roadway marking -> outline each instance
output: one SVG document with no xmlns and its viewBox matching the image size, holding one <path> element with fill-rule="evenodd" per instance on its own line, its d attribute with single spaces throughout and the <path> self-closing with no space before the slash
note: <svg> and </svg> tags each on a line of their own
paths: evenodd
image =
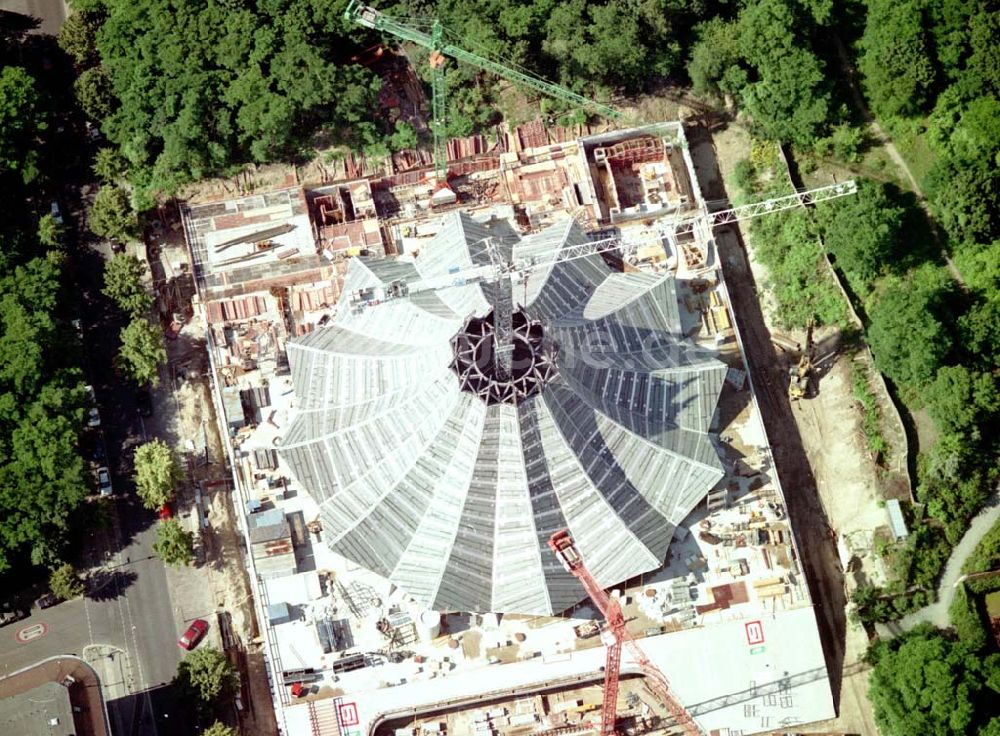
<svg viewBox="0 0 1000 736">
<path fill-rule="evenodd" d="M 38 623 L 26 626 L 17 631 L 15 638 L 18 643 L 25 644 L 35 639 L 41 638 L 47 634 L 49 626 L 45 623 Z"/>
</svg>

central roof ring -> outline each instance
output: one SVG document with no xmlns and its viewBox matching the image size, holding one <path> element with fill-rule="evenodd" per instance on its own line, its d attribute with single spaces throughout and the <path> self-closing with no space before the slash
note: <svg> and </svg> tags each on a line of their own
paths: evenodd
<svg viewBox="0 0 1000 736">
<path fill-rule="evenodd" d="M 461 390 L 477 395 L 488 404 L 507 403 L 514 404 L 541 391 L 546 382 L 556 375 L 556 369 L 540 322 L 529 320 L 523 310 L 516 310 L 512 317 L 514 347 L 509 376 L 504 376 L 497 370 L 495 362 L 494 319 L 492 311 L 483 317 L 469 316 L 460 330 L 451 340 L 454 357 L 449 367 L 458 375 Z"/>
</svg>

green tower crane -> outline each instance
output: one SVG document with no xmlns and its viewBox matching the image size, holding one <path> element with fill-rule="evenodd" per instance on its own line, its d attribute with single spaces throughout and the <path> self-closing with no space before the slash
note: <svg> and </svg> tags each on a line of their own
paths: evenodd
<svg viewBox="0 0 1000 736">
<path fill-rule="evenodd" d="M 430 27 L 430 33 L 411 24 L 384 14 L 374 8 L 362 4 L 356 0 L 351 0 L 344 14 L 345 18 L 360 25 L 415 43 L 432 51 L 429 61 L 432 71 L 432 123 L 435 175 L 439 183 L 446 182 L 447 162 L 445 119 L 445 106 L 446 94 L 444 72 L 446 57 L 454 58 L 576 106 L 582 107 L 609 119 L 619 119 L 620 113 L 613 108 L 580 95 L 525 71 L 518 70 L 462 48 L 448 41 L 444 27 L 435 19 Z"/>
</svg>

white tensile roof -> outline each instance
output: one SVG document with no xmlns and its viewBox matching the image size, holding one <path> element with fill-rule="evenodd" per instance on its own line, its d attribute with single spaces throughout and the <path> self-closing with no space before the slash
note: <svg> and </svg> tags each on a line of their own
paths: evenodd
<svg viewBox="0 0 1000 736">
<path fill-rule="evenodd" d="M 583 589 L 549 550 L 546 542 L 554 532 L 568 527 L 589 570 L 606 587 L 662 566 L 674 529 L 724 475 L 708 432 L 727 367 L 682 335 L 674 278 L 612 271 L 598 254 L 536 267 L 525 283 L 514 284 L 514 300 L 529 320 L 540 322 L 554 369 L 538 392 L 509 403 L 491 403 L 463 388 L 455 371 L 452 341 L 470 316 L 486 317 L 492 309 L 478 282 L 418 293 L 359 311 L 342 306 L 335 323 L 288 343 L 297 410 L 279 450 L 295 477 L 320 505 L 325 539 L 334 551 L 389 579 L 427 607 L 439 610 L 512 612 L 543 615 L 562 612 L 586 596 Z M 345 295 L 402 278 L 410 283 L 489 263 L 482 241 L 498 227 L 458 213 L 447 217 L 439 233 L 414 260 L 353 260 L 346 276 Z M 574 221 L 519 239 L 504 229 L 514 262 L 587 241 Z"/>
</svg>

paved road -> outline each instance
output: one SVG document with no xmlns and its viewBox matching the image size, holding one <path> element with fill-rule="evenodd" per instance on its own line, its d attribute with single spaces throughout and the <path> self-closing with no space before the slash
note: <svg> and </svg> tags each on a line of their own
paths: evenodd
<svg viewBox="0 0 1000 736">
<path fill-rule="evenodd" d="M 923 622 L 928 622 L 939 628 L 948 628 L 951 624 L 949 614 L 949 609 L 955 595 L 956 587 L 962 577 L 961 569 L 965 561 L 990 529 L 1000 520 L 1000 491 L 995 493 L 980 512 L 970 523 L 966 532 L 951 553 L 938 586 L 937 601 L 906 616 L 899 621 L 899 627 L 903 630 L 908 630 Z"/>
<path fill-rule="evenodd" d="M 68 15 L 68 8 L 64 0 L 0 0 L 0 10 L 8 10 L 41 19 L 40 31 L 55 36 Z"/>
<path fill-rule="evenodd" d="M 4 628 L 0 637 L 0 656 L 4 674 L 15 671 L 47 657 L 62 654 L 74 654 L 93 662 L 94 645 L 103 645 L 120 653 L 117 666 L 124 669 L 125 683 L 108 682 L 109 714 L 116 734 L 128 734 L 134 717 L 149 727 L 141 733 L 156 733 L 153 717 L 154 708 L 161 723 L 173 707 L 168 698 L 163 704 L 154 703 L 151 698 L 120 698 L 125 692 L 144 692 L 170 682 L 175 673 L 181 653 L 176 644 L 178 633 L 162 564 L 155 558 L 150 559 L 154 530 L 148 523 L 142 530 L 144 513 L 131 509 L 126 501 L 121 501 L 122 517 L 132 525 L 125 533 L 132 541 L 111 559 L 106 585 L 88 595 L 44 610 L 33 609 L 30 617 Z M 18 637 L 19 632 L 36 637 L 24 642 Z M 140 707 L 139 714 L 133 713 L 136 702 Z"/>
<path fill-rule="evenodd" d="M 87 379 L 95 386 L 116 498 L 116 523 L 110 528 L 96 530 L 86 552 L 92 560 L 103 564 L 104 585 L 82 597 L 42 611 L 35 609 L 27 620 L 0 629 L 0 664 L 12 671 L 50 656 L 71 653 L 91 659 L 109 682 L 109 715 L 116 735 L 145 734 L 163 736 L 186 733 L 186 711 L 174 702 L 172 690 L 160 687 L 172 680 L 182 653 L 176 642 L 183 625 L 171 599 L 163 563 L 152 554 L 155 537 L 155 514 L 143 508 L 136 498 L 131 480 L 133 447 L 142 440 L 142 424 L 135 407 L 134 394 L 113 371 L 111 360 L 117 347 L 115 339 L 125 320 L 100 293 L 107 248 L 79 248 L 74 255 L 72 273 L 78 284 L 79 310 L 84 322 L 85 364 Z M 21 643 L 15 635 L 28 626 L 45 634 Z M 86 238 L 79 212 L 70 212 L 78 228 L 76 234 L 82 243 Z"/>
</svg>

